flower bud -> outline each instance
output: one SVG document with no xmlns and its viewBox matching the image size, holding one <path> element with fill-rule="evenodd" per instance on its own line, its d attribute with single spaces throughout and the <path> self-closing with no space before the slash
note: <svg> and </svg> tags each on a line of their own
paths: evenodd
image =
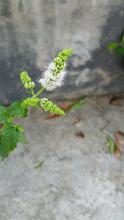
<svg viewBox="0 0 124 220">
<path fill-rule="evenodd" d="M 23 101 L 23 106 L 27 107 L 31 106 L 32 107 L 39 107 L 40 99 L 36 97 L 37 98 L 28 98 Z"/>
<path fill-rule="evenodd" d="M 40 106 L 46 111 L 50 111 L 48 112 L 54 113 L 60 115 L 64 115 L 65 114 L 64 111 L 50 101 L 46 98 L 42 98 L 40 101 Z"/>
</svg>

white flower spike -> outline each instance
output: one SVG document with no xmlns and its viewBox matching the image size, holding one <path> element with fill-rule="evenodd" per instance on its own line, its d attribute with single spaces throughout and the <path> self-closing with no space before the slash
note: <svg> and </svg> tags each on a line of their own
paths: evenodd
<svg viewBox="0 0 124 220">
<path fill-rule="evenodd" d="M 65 68 L 67 59 L 68 59 L 70 55 L 71 56 L 73 52 L 72 49 L 65 49 L 63 50 L 59 53 L 57 58 L 55 58 L 53 62 L 49 64 L 48 68 L 47 69 L 43 74 L 43 78 L 40 78 L 39 83 L 41 83 L 41 84 L 47 91 L 51 91 L 55 89 L 56 88 L 61 86 L 63 82 L 63 80 L 66 74 Z"/>
</svg>

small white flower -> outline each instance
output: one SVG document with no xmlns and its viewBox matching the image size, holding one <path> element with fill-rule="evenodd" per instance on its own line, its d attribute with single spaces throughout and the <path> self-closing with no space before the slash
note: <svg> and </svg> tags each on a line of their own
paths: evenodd
<svg viewBox="0 0 124 220">
<path fill-rule="evenodd" d="M 49 91 L 51 91 L 58 87 L 59 87 L 63 84 L 63 80 L 66 74 L 66 72 L 67 71 L 63 70 L 62 69 L 58 75 L 55 75 L 53 74 L 56 67 L 54 63 L 55 62 L 51 63 L 50 63 L 47 69 L 43 74 L 43 79 L 42 77 L 39 81 L 44 88 Z M 65 69 L 65 67 L 63 68 Z"/>
</svg>

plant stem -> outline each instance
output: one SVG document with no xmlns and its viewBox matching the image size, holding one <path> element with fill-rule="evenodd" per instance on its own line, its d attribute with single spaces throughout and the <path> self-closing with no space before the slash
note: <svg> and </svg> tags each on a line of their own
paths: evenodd
<svg viewBox="0 0 124 220">
<path fill-rule="evenodd" d="M 46 88 L 42 87 L 41 88 L 37 93 L 33 95 L 33 98 L 39 96 L 41 93 L 42 95 L 42 93 L 45 89 Z"/>
<path fill-rule="evenodd" d="M 31 89 L 32 95 L 33 97 L 35 95 L 34 91 L 35 90 Z"/>
</svg>

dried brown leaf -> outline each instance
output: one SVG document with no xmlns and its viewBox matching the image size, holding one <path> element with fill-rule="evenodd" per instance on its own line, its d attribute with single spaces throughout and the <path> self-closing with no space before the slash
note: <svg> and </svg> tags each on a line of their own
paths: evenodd
<svg viewBox="0 0 124 220">
<path fill-rule="evenodd" d="M 122 131 L 117 131 L 120 136 L 124 136 L 124 132 Z"/>
<path fill-rule="evenodd" d="M 45 118 L 48 119 L 54 119 L 60 117 L 60 115 L 54 114 L 47 114 L 49 115 Z"/>
<path fill-rule="evenodd" d="M 121 104 L 122 98 L 121 96 L 112 96 L 109 101 L 109 105 L 110 104 L 114 106 L 121 106 L 122 102 Z"/>
<path fill-rule="evenodd" d="M 59 106 L 62 110 L 67 111 L 69 110 L 74 103 L 75 102 L 63 102 L 65 103 L 61 103 Z"/>
<path fill-rule="evenodd" d="M 121 136 L 120 134 L 117 130 L 114 135 L 115 137 L 115 152 L 114 152 L 117 158 L 120 158 L 122 153 L 122 143 L 123 143 L 121 139 L 120 140 Z"/>
<path fill-rule="evenodd" d="M 115 151 L 114 152 L 115 156 L 119 159 L 120 158 L 122 153 L 120 149 L 116 147 Z"/>
<path fill-rule="evenodd" d="M 78 117 L 73 121 L 72 125 L 74 125 L 78 123 L 78 121 L 79 123 L 81 119 L 79 118 L 81 117 Z"/>
<path fill-rule="evenodd" d="M 76 133 L 75 136 L 80 138 L 84 138 L 85 136 L 83 132 L 81 131 L 80 131 Z"/>
</svg>

